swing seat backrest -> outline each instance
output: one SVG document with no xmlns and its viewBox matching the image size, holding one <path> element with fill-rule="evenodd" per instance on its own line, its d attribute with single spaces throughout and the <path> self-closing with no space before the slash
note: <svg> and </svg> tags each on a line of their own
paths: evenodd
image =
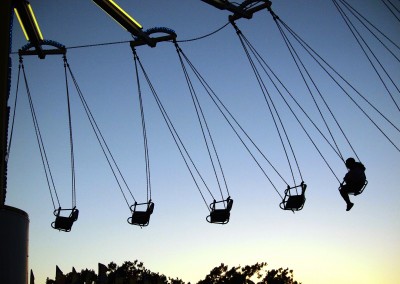
<svg viewBox="0 0 400 284">
<path fill-rule="evenodd" d="M 78 209 L 74 209 L 71 213 L 69 217 L 69 218 L 75 222 L 78 218 L 79 214 L 79 210 Z"/>
</svg>

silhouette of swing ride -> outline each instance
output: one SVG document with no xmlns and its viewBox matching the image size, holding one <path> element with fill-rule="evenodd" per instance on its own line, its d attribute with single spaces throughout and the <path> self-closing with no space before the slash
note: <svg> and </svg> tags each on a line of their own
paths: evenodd
<svg viewBox="0 0 400 284">
<path fill-rule="evenodd" d="M 291 43 L 290 36 L 301 45 L 328 74 L 338 73 L 272 11 L 272 2 L 267 0 L 248 0 L 238 4 L 223 0 L 201 0 L 206 3 L 221 10 L 226 10 L 232 13 L 228 18 L 237 35 L 251 66 L 281 142 L 292 177 L 292 183 L 286 181 L 212 89 L 186 55 L 179 44 L 175 31 L 164 27 L 151 28 L 146 30 L 134 19 L 112 0 L 92 0 L 132 35 L 133 39 L 130 43 L 134 59 L 139 104 L 140 110 L 146 173 L 147 197 L 146 202 L 137 202 L 124 177 L 86 101 L 72 72 L 66 56 L 67 48 L 63 45 L 54 41 L 44 40 L 31 7 L 27 1 L 19 0 L 14 10 L 29 43 L 19 50 L 20 62 L 18 76 L 18 85 L 21 71 L 24 79 L 37 140 L 54 209 L 55 221 L 50 225 L 56 230 L 70 232 L 74 222 L 78 219 L 79 211 L 76 206 L 75 171 L 73 140 L 73 133 L 68 82 L 72 80 L 93 130 L 130 212 L 131 216 L 127 220 L 129 224 L 144 227 L 148 226 L 155 206 L 151 196 L 150 158 L 147 139 L 146 122 L 141 90 L 140 77 L 144 77 L 148 85 L 170 133 L 201 196 L 209 211 L 206 221 L 215 224 L 225 224 L 229 222 L 233 203 L 218 151 L 208 122 L 189 73 L 191 70 L 234 133 L 281 198 L 279 208 L 293 212 L 302 210 L 306 201 L 305 194 L 307 186 L 303 179 L 296 155 L 281 115 L 282 111 L 278 111 L 275 101 L 270 94 L 260 72 L 265 73 L 296 120 L 341 186 L 343 185 L 294 111 L 293 106 L 288 103 L 290 99 L 305 115 L 323 139 L 340 159 L 345 162 L 344 158 L 321 110 L 321 106 L 313 100 L 331 137 L 326 136 L 307 114 L 296 99 L 290 93 L 234 22 L 242 18 L 251 19 L 256 12 L 266 10 L 270 13 L 307 86 L 314 83 L 301 59 Z M 62 55 L 65 73 L 71 160 L 72 194 L 72 205 L 70 209 L 63 208 L 60 203 L 51 171 L 27 79 L 23 62 L 23 56 L 36 55 L 43 60 L 48 55 Z M 211 190 L 189 152 L 153 86 L 136 52 L 136 47 L 146 45 L 155 48 L 159 42 L 172 42 L 175 46 L 186 81 L 218 188 L 220 198 L 215 198 Z M 361 161 L 333 113 L 316 86 L 317 91 L 313 93 L 309 87 L 311 97 L 319 96 L 351 148 L 356 158 Z M 265 161 L 286 185 L 283 197 L 272 181 L 263 165 Z M 368 115 L 352 100 L 395 148 L 400 151 L 398 147 Z M 396 126 L 377 109 L 373 107 L 390 125 L 400 131 Z M 212 203 L 206 202 L 205 191 L 212 197 Z M 366 180 L 364 187 L 354 195 L 360 194 L 368 183 Z M 132 198 L 134 202 L 129 202 L 127 198 Z M 257 69 L 257 63 L 262 67 Z M 295 173 L 293 163 L 297 169 Z M 335 5 L 340 5 L 334 0 Z M 282 90 L 286 90 L 286 96 Z"/>
</svg>

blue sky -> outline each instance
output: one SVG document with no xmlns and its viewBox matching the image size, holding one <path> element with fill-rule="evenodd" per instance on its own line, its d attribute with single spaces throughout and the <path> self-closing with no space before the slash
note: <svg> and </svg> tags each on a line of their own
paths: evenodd
<svg viewBox="0 0 400 284">
<path fill-rule="evenodd" d="M 54 277 L 56 264 L 65 272 L 87 268 L 96 269 L 97 264 L 139 259 L 151 270 L 192 282 L 199 280 L 218 264 L 245 265 L 266 260 L 269 268 L 288 267 L 294 270 L 296 280 L 306 283 L 395 283 L 400 280 L 400 230 L 398 202 L 399 153 L 306 55 L 298 49 L 317 84 L 367 169 L 368 187 L 362 195 L 354 198 L 355 206 L 349 213 L 337 190 L 339 184 L 282 101 L 276 101 L 308 187 L 304 209 L 296 214 L 279 209 L 280 197 L 254 162 L 198 84 L 195 85 L 211 128 L 234 203 L 229 224 L 222 226 L 205 222 L 208 212 L 143 79 L 142 84 L 151 165 L 152 193 L 155 209 L 148 227 L 141 229 L 126 222 L 130 214 L 98 144 L 75 91 L 70 85 L 75 154 L 77 200 L 80 216 L 70 233 L 55 232 L 49 225 L 55 220 L 31 120 L 25 88 L 21 85 L 9 166 L 7 204 L 25 210 L 30 216 L 29 266 L 34 272 L 38 283 L 44 283 L 46 276 Z M 146 200 L 145 169 L 133 56 L 129 43 L 67 50 L 68 62 L 113 154 L 137 200 Z M 233 28 L 228 26 L 216 34 L 201 40 L 179 43 L 182 49 L 213 89 L 285 178 L 290 181 L 290 172 L 276 131 L 252 70 Z M 273 11 L 295 31 L 398 127 L 400 120 L 396 108 L 331 1 L 283 1 L 273 1 Z M 62 206 L 69 207 L 71 202 L 71 182 L 65 88 L 62 57 L 49 55 L 45 60 L 25 56 L 24 63 L 41 130 Z M 218 192 L 184 76 L 173 44 L 164 41 L 153 48 L 141 45 L 136 51 L 178 131 L 216 196 Z M 91 1 L 32 1 L 32 5 L 45 38 L 57 41 L 68 47 L 131 40 L 131 36 Z M 227 23 L 229 12 L 218 10 L 200 1 L 120 1 L 119 4 L 146 28 L 161 27 L 173 29 L 180 40 L 192 39 L 209 33 Z M 270 13 L 262 10 L 250 20 L 238 20 L 237 25 L 318 125 L 322 123 Z M 399 45 L 400 24 L 380 1 L 347 1 Z M 343 163 L 301 116 L 339 180 L 347 173 Z M 390 57 L 364 30 L 360 29 L 395 81 L 400 77 L 399 62 Z M 13 30 L 12 50 L 17 51 L 26 41 L 15 18 Z M 17 82 L 18 56 L 14 53 L 10 106 L 13 102 Z M 373 114 L 384 130 L 399 147 L 400 135 Z M 282 195 L 286 186 L 264 162 L 266 171 Z M 344 157 L 353 155 L 346 143 L 334 130 Z M 400 94 L 390 85 L 397 102 Z M 213 200 L 206 194 L 207 203 Z"/>
</svg>

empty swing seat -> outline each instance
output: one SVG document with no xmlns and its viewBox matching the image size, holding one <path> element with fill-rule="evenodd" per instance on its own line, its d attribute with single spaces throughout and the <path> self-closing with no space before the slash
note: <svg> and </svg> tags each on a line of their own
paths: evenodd
<svg viewBox="0 0 400 284">
<path fill-rule="evenodd" d="M 139 203 L 135 202 L 135 204 L 130 207 L 132 213 L 132 217 L 129 217 L 127 220 L 129 224 L 133 225 L 137 225 L 141 227 L 148 226 L 151 214 L 153 213 L 154 207 L 154 203 L 150 200 L 149 202 L 143 203 Z M 147 207 L 145 211 L 139 211 L 137 210 L 137 206 L 141 206 L 139 205 L 147 205 Z"/>
<path fill-rule="evenodd" d="M 303 181 L 300 185 L 292 187 L 287 186 L 289 187 L 285 190 L 285 196 L 280 204 L 280 208 L 284 210 L 287 210 L 298 211 L 302 209 L 304 205 L 306 199 L 305 197 L 305 193 L 307 186 Z M 301 187 L 301 191 L 300 195 L 297 191 L 297 188 Z M 296 190 L 296 193 L 292 193 L 293 190 Z"/>
<path fill-rule="evenodd" d="M 226 200 L 218 201 L 218 202 L 214 200 L 210 205 L 210 207 L 211 211 L 209 216 L 207 216 L 206 220 L 210 223 L 222 224 L 226 224 L 229 222 L 230 214 L 231 208 L 232 210 L 233 201 L 229 196 Z M 226 202 L 227 203 L 226 208 L 221 209 L 217 209 L 215 208 L 217 203 L 224 203 Z"/>
<path fill-rule="evenodd" d="M 74 222 L 78 219 L 79 211 L 76 207 L 75 207 L 71 209 L 62 209 L 60 206 L 58 209 L 54 211 L 54 215 L 56 216 L 56 220 L 50 225 L 55 229 L 62 231 L 67 232 L 71 231 L 72 226 Z M 61 216 L 61 211 L 71 211 L 69 215 L 70 216 Z"/>
</svg>

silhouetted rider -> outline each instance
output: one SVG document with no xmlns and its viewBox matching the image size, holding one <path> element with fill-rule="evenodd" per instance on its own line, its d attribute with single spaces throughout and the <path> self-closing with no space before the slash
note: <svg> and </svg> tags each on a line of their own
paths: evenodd
<svg viewBox="0 0 400 284">
<path fill-rule="evenodd" d="M 346 211 L 348 211 L 355 205 L 350 200 L 349 193 L 353 193 L 356 195 L 360 192 L 364 185 L 366 180 L 365 170 L 365 166 L 361 162 L 356 162 L 354 158 L 348 158 L 345 163 L 346 167 L 347 167 L 348 171 L 344 178 L 344 182 L 341 185 L 339 191 L 341 195 L 346 202 L 347 206 Z"/>
</svg>

